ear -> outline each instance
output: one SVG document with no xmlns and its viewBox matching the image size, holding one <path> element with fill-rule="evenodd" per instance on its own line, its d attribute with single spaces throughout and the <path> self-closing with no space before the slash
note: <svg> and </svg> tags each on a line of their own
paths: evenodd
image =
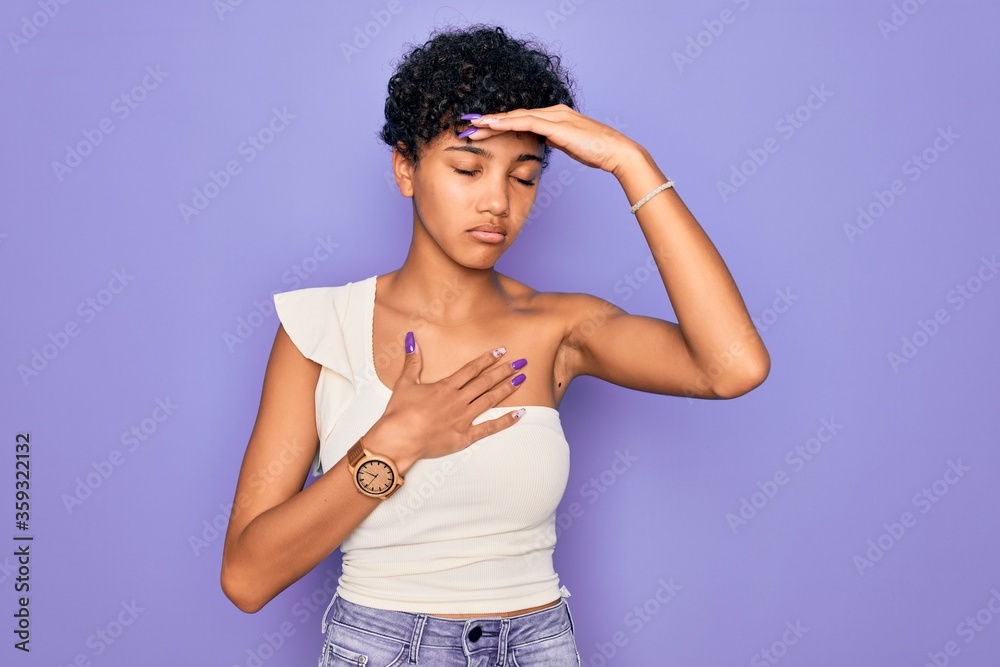
<svg viewBox="0 0 1000 667">
<path fill-rule="evenodd" d="M 400 141 L 392 151 L 392 167 L 396 183 L 402 195 L 409 198 L 413 196 L 413 186 L 412 182 L 414 166 L 409 161 L 404 158 L 400 150 L 400 146 L 406 146 Z"/>
</svg>

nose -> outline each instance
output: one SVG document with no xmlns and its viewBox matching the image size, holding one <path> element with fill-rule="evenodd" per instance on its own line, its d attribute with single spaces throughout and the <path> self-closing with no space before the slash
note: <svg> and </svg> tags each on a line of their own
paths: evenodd
<svg viewBox="0 0 1000 667">
<path fill-rule="evenodd" d="M 503 217 L 509 215 L 509 185 L 506 181 L 504 175 L 500 175 L 494 177 L 481 179 L 482 189 L 479 199 L 479 212 L 487 212 L 498 217 Z"/>
</svg>

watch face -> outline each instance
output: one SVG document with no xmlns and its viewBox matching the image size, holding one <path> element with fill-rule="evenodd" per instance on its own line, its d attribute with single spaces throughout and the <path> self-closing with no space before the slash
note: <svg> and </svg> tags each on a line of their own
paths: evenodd
<svg viewBox="0 0 1000 667">
<path fill-rule="evenodd" d="M 356 474 L 359 485 L 366 491 L 373 494 L 381 494 L 388 490 L 394 484 L 394 474 L 392 468 L 382 461 L 376 460 L 371 460 L 362 464 L 358 469 Z"/>
</svg>

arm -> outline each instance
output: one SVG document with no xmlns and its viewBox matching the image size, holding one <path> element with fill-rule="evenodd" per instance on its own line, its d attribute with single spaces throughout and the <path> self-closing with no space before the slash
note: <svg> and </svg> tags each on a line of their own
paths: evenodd
<svg viewBox="0 0 1000 667">
<path fill-rule="evenodd" d="M 260 408 L 240 470 L 233 508 L 224 544 L 221 585 L 226 596 L 241 610 L 252 614 L 330 555 L 382 501 L 358 493 L 348 468 L 346 455 L 304 491 L 303 487 L 319 443 L 315 422 L 315 391 L 321 365 L 303 357 L 280 325 L 265 372 Z M 404 476 L 415 460 L 396 451 L 390 453 L 381 434 L 380 419 L 365 436 L 366 448 L 392 456 Z"/>
<path fill-rule="evenodd" d="M 770 359 L 730 274 L 714 246 L 673 188 L 658 193 L 638 210 L 637 217 L 678 320 L 677 324 L 654 318 L 634 316 L 608 302 L 588 295 L 573 295 L 570 305 L 573 310 L 565 343 L 570 374 L 589 374 L 629 387 L 652 392 L 706 398 L 734 398 L 761 384 L 770 371 Z M 539 109 L 522 109 L 486 115 L 471 121 L 478 131 L 468 137 L 475 142 L 506 131 L 532 131 L 583 164 L 615 174 L 631 203 L 636 202 L 667 180 L 646 150 L 623 134 L 562 104 Z"/>
<path fill-rule="evenodd" d="M 748 392 L 762 383 L 770 371 L 770 358 L 745 307 L 738 288 L 716 248 L 673 188 L 660 192 L 638 209 L 636 215 L 679 323 L 630 314 L 605 300 L 587 295 L 573 295 L 573 322 L 567 340 L 576 374 L 592 375 L 620 385 L 651 392 L 702 398 L 733 398 Z M 644 149 L 636 144 L 613 170 L 630 202 L 636 202 L 667 179 Z"/>
</svg>

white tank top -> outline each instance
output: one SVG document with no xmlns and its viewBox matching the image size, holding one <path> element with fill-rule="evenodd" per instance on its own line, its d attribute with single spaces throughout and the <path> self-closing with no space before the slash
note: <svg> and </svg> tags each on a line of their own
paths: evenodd
<svg viewBox="0 0 1000 667">
<path fill-rule="evenodd" d="M 418 460 L 405 475 L 405 484 L 371 513 L 341 544 L 343 559 L 337 592 L 346 600 L 371 607 L 419 613 L 461 614 L 504 612 L 542 605 L 569 594 L 554 571 L 552 557 L 556 542 L 555 513 L 565 491 L 569 473 L 570 454 L 557 409 L 548 406 L 526 405 L 526 412 L 516 424 L 477 441 L 464 450 L 443 457 Z M 307 288 L 274 294 L 275 310 L 288 335 L 304 356 L 322 365 L 315 396 L 316 424 L 321 443 L 311 472 L 315 477 L 330 469 L 383 414 L 392 392 L 374 372 L 373 319 L 377 276 L 339 286 Z M 522 406 L 491 407 L 473 420 L 477 424 Z M 401 338 L 397 354 L 404 353 Z"/>
</svg>

